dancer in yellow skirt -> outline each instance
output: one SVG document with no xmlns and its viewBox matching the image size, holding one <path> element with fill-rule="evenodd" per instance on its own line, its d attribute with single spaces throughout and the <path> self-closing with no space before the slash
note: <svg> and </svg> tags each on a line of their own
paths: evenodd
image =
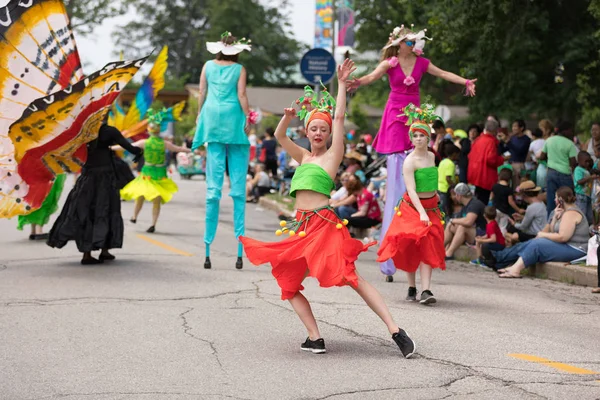
<svg viewBox="0 0 600 400">
<path fill-rule="evenodd" d="M 181 147 L 165 141 L 160 136 L 161 124 L 165 112 L 154 112 L 152 109 L 148 110 L 149 120 L 148 130 L 150 134 L 150 138 L 137 141 L 133 145 L 144 149 L 145 163 L 138 177 L 125 186 L 121 191 L 121 198 L 125 200 L 136 199 L 133 217 L 129 220 L 133 223 L 137 223 L 137 218 L 143 206 L 145 200 L 153 202 L 152 224 L 147 232 L 151 233 L 155 232 L 155 228 L 160 212 L 161 205 L 170 201 L 174 193 L 178 192 L 178 185 L 167 176 L 166 150 L 176 153 L 181 152 L 191 153 L 191 150 L 185 147 Z M 115 146 L 112 150 L 118 150 L 120 146 Z"/>
</svg>

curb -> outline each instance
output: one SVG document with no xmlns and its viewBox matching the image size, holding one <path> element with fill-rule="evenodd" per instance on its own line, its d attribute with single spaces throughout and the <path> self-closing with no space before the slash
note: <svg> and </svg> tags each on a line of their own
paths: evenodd
<svg viewBox="0 0 600 400">
<path fill-rule="evenodd" d="M 262 195 L 259 199 L 258 204 L 264 208 L 270 210 L 275 211 L 286 216 L 287 217 L 292 217 L 294 213 L 290 211 L 282 206 L 277 202 L 273 200 L 267 198 L 263 196 Z"/>
<path fill-rule="evenodd" d="M 596 268 L 578 266 L 562 262 L 549 262 L 547 263 L 538 263 L 536 266 L 529 268 L 529 276 L 561 282 L 580 286 L 597 287 L 598 283 L 598 276 Z M 468 262 L 476 257 L 475 249 L 470 248 L 466 246 L 461 246 L 454 254 L 456 261 L 463 262 Z"/>
</svg>

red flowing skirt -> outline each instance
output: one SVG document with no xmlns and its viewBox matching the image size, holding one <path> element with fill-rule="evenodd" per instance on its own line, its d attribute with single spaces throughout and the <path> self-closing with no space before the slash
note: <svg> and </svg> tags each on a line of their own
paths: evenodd
<svg viewBox="0 0 600 400">
<path fill-rule="evenodd" d="M 304 289 L 302 282 L 307 274 L 317 279 L 321 287 L 343 286 L 348 285 L 356 288 L 358 284 L 358 278 L 355 271 L 355 263 L 360 253 L 365 251 L 377 242 L 365 244 L 351 237 L 347 229 L 337 215 L 330 209 L 323 209 L 316 211 L 305 211 L 299 210 L 296 215 L 296 221 L 304 221 L 299 227 L 291 229 L 297 231 L 295 235 L 278 242 L 263 242 L 246 237 L 240 237 L 248 259 L 254 265 L 270 263 L 272 267 L 272 273 L 282 291 L 281 300 L 292 299 L 298 292 Z M 337 228 L 338 224 L 342 224 L 341 230 Z M 302 231 L 306 233 L 304 237 L 300 235 Z"/>
<path fill-rule="evenodd" d="M 383 262 L 391 258 L 397 268 L 409 272 L 416 272 L 422 262 L 434 268 L 440 268 L 444 270 L 446 266 L 445 260 L 444 229 L 441 221 L 441 214 L 438 208 L 438 195 L 428 199 L 421 199 L 421 204 L 426 210 L 431 222 L 430 226 L 425 226 L 420 220 L 419 213 L 413 206 L 409 196 L 405 194 L 399 206 L 400 216 L 395 215 L 378 251 L 378 262 Z"/>
</svg>

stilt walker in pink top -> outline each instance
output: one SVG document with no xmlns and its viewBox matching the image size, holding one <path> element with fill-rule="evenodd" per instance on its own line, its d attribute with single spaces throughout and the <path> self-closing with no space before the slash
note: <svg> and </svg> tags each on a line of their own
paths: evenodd
<svg viewBox="0 0 600 400">
<path fill-rule="evenodd" d="M 465 86 L 467 95 L 474 96 L 476 79 L 468 80 L 450 72 L 442 70 L 434 65 L 427 59 L 422 56 L 426 39 L 431 40 L 425 36 L 426 30 L 422 30 L 417 33 L 403 25 L 393 30 L 386 45 L 382 50 L 381 62 L 376 69 L 367 75 L 349 82 L 349 90 L 355 90 L 362 86 L 370 84 L 381 78 L 387 73 L 391 90 L 382 118 L 380 129 L 374 141 L 374 148 L 378 153 L 387 155 L 386 201 L 380 238 L 383 239 L 392 220 L 395 206 L 402 197 L 406 190 L 402 173 L 404 161 L 413 147 L 409 137 L 409 128 L 406 116 L 400 116 L 402 110 L 410 103 L 420 106 L 420 97 L 419 86 L 423 75 L 427 73 L 451 82 Z M 392 282 L 397 267 L 389 260 L 380 264 L 381 272 L 386 275 L 388 282 Z"/>
</svg>

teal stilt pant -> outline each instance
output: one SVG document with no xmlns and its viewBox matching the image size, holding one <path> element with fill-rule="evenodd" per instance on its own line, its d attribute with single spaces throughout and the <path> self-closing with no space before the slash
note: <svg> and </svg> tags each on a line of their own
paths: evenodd
<svg viewBox="0 0 600 400">
<path fill-rule="evenodd" d="M 229 173 L 231 184 L 229 196 L 234 200 L 234 227 L 236 239 L 245 234 L 246 181 L 249 159 L 249 145 L 238 145 L 215 143 L 208 143 L 207 152 L 206 175 L 207 188 L 206 203 L 206 215 L 204 241 L 206 248 L 206 257 L 210 256 L 210 246 L 214 240 L 219 219 L 220 202 L 227 159 Z M 242 257 L 242 243 L 238 242 L 238 256 Z"/>
</svg>

